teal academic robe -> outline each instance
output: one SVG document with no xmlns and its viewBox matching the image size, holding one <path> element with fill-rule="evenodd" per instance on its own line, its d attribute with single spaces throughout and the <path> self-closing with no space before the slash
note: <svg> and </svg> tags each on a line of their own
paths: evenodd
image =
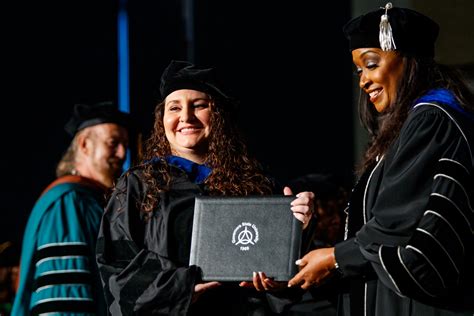
<svg viewBox="0 0 474 316">
<path fill-rule="evenodd" d="M 44 313 L 55 313 L 55 315 L 106 315 L 106 310 L 95 258 L 95 246 L 103 210 L 104 192 L 100 186 L 90 180 L 79 177 L 69 176 L 75 182 L 66 182 L 56 181 L 52 187 L 46 190 L 36 203 L 29 218 L 23 240 L 20 268 L 20 275 L 19 286 L 13 306 L 12 315 L 36 315 Z"/>
</svg>

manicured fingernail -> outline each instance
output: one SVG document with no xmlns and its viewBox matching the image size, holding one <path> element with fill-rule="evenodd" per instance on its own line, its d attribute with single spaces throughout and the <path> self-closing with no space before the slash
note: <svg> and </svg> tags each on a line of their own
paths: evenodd
<svg viewBox="0 0 474 316">
<path fill-rule="evenodd" d="M 298 265 L 302 264 L 301 263 L 301 259 L 297 259 L 299 260 L 296 260 L 295 264 Z"/>
<path fill-rule="evenodd" d="M 255 278 L 257 274 L 256 272 L 253 272 L 253 277 Z"/>
</svg>

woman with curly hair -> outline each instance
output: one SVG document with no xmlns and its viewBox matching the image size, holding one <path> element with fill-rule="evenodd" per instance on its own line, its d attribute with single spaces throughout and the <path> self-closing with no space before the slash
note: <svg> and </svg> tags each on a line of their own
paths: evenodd
<svg viewBox="0 0 474 316">
<path fill-rule="evenodd" d="M 232 120 L 234 104 L 218 86 L 214 69 L 202 69 L 184 61 L 172 61 L 162 75 L 160 89 L 163 101 L 156 106 L 154 129 L 146 147 L 146 162 L 128 171 L 118 182 L 104 214 L 97 250 L 97 258 L 111 315 L 151 314 L 156 315 L 230 315 L 266 314 L 269 305 L 265 304 L 267 293 L 248 288 L 248 281 L 240 285 L 201 281 L 199 268 L 188 265 L 192 230 L 195 197 L 201 195 L 221 195 L 240 196 L 273 194 L 276 185 L 262 171 L 257 161 L 250 157 Z M 306 228 L 312 216 L 313 192 L 302 192 L 292 203 L 292 213 Z M 271 289 L 279 286 L 263 274 L 253 275 L 253 283 L 257 290 Z M 279 299 L 272 296 L 272 305 L 279 304 Z M 291 194 L 291 190 L 285 187 L 285 194 Z"/>
<path fill-rule="evenodd" d="M 474 187 L 474 96 L 460 75 L 434 61 L 434 46 L 438 33 L 438 24 L 428 17 L 410 9 L 393 7 L 390 2 L 385 7 L 355 18 L 345 25 L 344 32 L 348 39 L 363 98 L 359 108 L 362 120 L 371 137 L 358 182 L 352 191 L 346 224 L 345 240 L 331 247 L 311 251 L 300 260 L 301 271 L 288 283 L 292 286 L 300 285 L 304 289 L 327 282 L 329 275 L 336 275 L 348 285 L 340 287 L 339 315 L 471 315 L 474 311 L 474 240 L 473 236 L 474 218 L 473 207 Z"/>
</svg>

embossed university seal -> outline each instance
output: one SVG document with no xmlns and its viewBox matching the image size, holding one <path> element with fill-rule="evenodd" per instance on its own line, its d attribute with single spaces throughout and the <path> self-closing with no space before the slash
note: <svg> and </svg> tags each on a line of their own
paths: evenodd
<svg viewBox="0 0 474 316">
<path fill-rule="evenodd" d="M 232 236 L 232 243 L 237 246 L 239 246 L 241 251 L 246 251 L 250 250 L 250 247 L 255 245 L 259 239 L 259 234 L 258 229 L 255 224 L 247 222 L 243 222 L 237 226 L 234 230 Z"/>
</svg>

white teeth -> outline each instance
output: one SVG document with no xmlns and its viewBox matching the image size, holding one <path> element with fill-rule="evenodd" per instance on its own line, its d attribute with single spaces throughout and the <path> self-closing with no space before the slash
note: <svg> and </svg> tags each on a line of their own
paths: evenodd
<svg viewBox="0 0 474 316">
<path fill-rule="evenodd" d="M 180 132 L 184 132 L 193 131 L 196 129 L 194 128 L 184 128 L 180 130 Z"/>
<path fill-rule="evenodd" d="M 380 90 L 377 90 L 370 92 L 369 95 L 371 98 L 379 94 Z"/>
</svg>

